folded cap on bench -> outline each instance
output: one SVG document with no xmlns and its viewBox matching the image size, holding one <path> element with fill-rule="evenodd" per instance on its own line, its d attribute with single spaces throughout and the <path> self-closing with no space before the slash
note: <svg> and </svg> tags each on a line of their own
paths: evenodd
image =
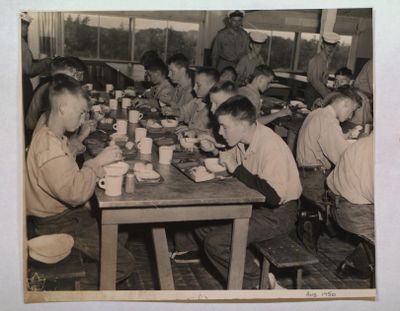
<svg viewBox="0 0 400 311">
<path fill-rule="evenodd" d="M 74 244 L 74 240 L 72 236 L 67 234 L 52 234 L 50 235 L 43 235 L 32 239 L 28 241 L 28 248 L 29 256 L 35 260 L 41 262 L 48 264 L 53 264 L 58 262 L 65 258 L 69 255 Z"/>
</svg>

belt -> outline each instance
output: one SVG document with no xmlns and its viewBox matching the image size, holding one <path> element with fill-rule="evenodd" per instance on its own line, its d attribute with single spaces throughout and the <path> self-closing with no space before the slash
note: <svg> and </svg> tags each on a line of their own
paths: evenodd
<svg viewBox="0 0 400 311">
<path fill-rule="evenodd" d="M 322 171 L 324 172 L 328 170 L 323 166 L 302 166 L 298 168 L 300 169 L 298 170 L 305 171 Z"/>
</svg>

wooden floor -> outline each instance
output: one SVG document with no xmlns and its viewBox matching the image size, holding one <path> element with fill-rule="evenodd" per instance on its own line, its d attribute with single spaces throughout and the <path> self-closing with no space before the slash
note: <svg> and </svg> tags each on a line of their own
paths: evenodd
<svg viewBox="0 0 400 311">
<path fill-rule="evenodd" d="M 317 255 L 319 263 L 313 266 L 305 267 L 304 272 L 302 289 L 362 289 L 369 288 L 370 281 L 354 278 L 339 279 L 334 273 L 337 266 L 354 248 L 355 246 L 349 242 L 337 237 L 332 238 L 324 234 L 319 241 L 319 251 Z M 136 269 L 133 275 L 124 283 L 120 289 L 133 290 L 151 290 L 159 288 L 158 284 L 152 243 L 150 237 L 149 231 L 144 227 L 139 230 L 131 233 L 127 246 L 134 256 L 136 261 Z M 171 260 L 176 290 L 213 290 L 224 289 L 225 286 L 208 262 L 206 258 L 203 258 L 200 264 L 177 264 Z M 290 289 L 294 288 L 294 279 L 295 271 L 290 269 L 277 271 L 271 268 L 279 283 L 286 288 Z"/>
</svg>

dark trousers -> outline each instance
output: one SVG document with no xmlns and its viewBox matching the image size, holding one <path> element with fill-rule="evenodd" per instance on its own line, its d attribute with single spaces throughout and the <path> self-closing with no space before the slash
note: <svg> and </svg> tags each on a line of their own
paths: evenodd
<svg viewBox="0 0 400 311">
<path fill-rule="evenodd" d="M 282 235 L 286 235 L 295 228 L 297 209 L 297 205 L 296 201 L 291 201 L 275 209 L 265 208 L 261 208 L 253 209 L 252 215 L 250 219 L 247 242 L 247 246 L 253 243 L 271 239 Z M 208 258 L 226 281 L 228 277 L 229 266 L 231 254 L 232 224 L 225 225 L 208 228 L 202 228 L 196 229 L 196 233 L 200 238 L 204 238 L 204 248 Z M 259 284 L 260 272 L 260 268 L 255 262 L 254 254 L 247 248 L 246 255 L 243 288 L 255 288 Z"/>
<path fill-rule="evenodd" d="M 99 262 L 100 251 L 99 234 L 99 227 L 97 221 L 91 214 L 89 209 L 85 207 L 75 209 L 66 211 L 58 215 L 43 218 L 35 217 L 32 219 L 36 235 L 41 235 L 61 233 L 65 233 L 71 235 L 74 239 L 74 247 L 93 260 Z M 134 266 L 134 259 L 131 253 L 119 241 L 118 245 L 117 258 L 117 282 L 124 280 L 133 272 Z M 98 274 L 96 270 L 94 275 L 87 277 L 91 280 L 88 282 L 98 283 Z"/>
<path fill-rule="evenodd" d="M 307 199 L 317 203 L 322 202 L 325 194 L 325 189 L 326 173 L 320 169 L 312 170 L 306 170 L 302 168 L 299 168 L 300 179 L 303 189 L 302 195 L 307 198 Z"/>
</svg>

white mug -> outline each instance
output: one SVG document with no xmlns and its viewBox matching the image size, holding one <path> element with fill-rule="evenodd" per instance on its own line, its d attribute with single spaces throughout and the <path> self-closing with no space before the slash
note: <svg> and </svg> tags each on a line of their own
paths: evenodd
<svg viewBox="0 0 400 311">
<path fill-rule="evenodd" d="M 124 93 L 122 90 L 115 90 L 115 99 L 117 99 L 123 97 L 124 97 L 125 94 Z"/>
<path fill-rule="evenodd" d="M 159 163 L 168 165 L 171 163 L 173 155 L 174 147 L 175 146 L 160 146 L 159 149 Z"/>
<path fill-rule="evenodd" d="M 142 139 L 146 137 L 147 133 L 147 129 L 145 128 L 140 128 L 140 127 L 135 129 L 135 143 L 137 143 Z"/>
<path fill-rule="evenodd" d="M 131 105 L 131 99 L 129 98 L 123 98 L 122 101 L 122 108 L 125 109 L 129 108 Z"/>
<path fill-rule="evenodd" d="M 116 130 L 119 135 L 126 135 L 127 133 L 127 121 L 125 120 L 117 120 L 115 124 L 113 124 L 113 129 Z"/>
<path fill-rule="evenodd" d="M 111 110 L 117 110 L 118 108 L 118 101 L 115 99 L 110 99 L 109 102 L 109 106 Z"/>
<path fill-rule="evenodd" d="M 109 92 L 113 90 L 114 88 L 115 87 L 111 84 L 106 84 L 106 92 Z"/>
<path fill-rule="evenodd" d="M 137 122 L 143 118 L 143 114 L 136 110 L 130 110 L 129 113 L 129 122 L 132 123 L 139 123 Z"/>
<path fill-rule="evenodd" d="M 105 177 L 99 180 L 98 184 L 100 188 L 105 189 L 105 194 L 108 196 L 118 196 L 122 194 L 122 188 L 123 176 L 125 175 L 106 175 Z"/>
<path fill-rule="evenodd" d="M 152 139 L 147 137 L 140 140 L 137 145 L 139 149 L 141 154 L 151 154 L 152 150 Z"/>
</svg>

